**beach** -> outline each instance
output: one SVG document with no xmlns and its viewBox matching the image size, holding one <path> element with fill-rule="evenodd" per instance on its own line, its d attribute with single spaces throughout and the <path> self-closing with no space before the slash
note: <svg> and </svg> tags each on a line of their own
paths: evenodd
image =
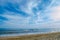
<svg viewBox="0 0 60 40">
<path fill-rule="evenodd" d="M 60 32 L 55 32 L 53 33 L 40 34 L 36 34 L 26 35 L 21 36 L 23 35 L 19 36 L 11 36 L 1 37 L 0 35 L 0 40 L 60 40 Z"/>
</svg>

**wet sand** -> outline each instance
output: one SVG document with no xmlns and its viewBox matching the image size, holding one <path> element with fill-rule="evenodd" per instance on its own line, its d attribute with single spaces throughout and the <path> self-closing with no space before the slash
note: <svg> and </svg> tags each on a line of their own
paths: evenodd
<svg viewBox="0 0 60 40">
<path fill-rule="evenodd" d="M 0 37 L 0 40 L 60 40 L 60 32 L 56 32 L 58 33 L 54 33 L 42 34 L 36 34 L 32 35 L 34 34 L 28 35 L 20 36 L 16 36 L 4 37 Z"/>
</svg>

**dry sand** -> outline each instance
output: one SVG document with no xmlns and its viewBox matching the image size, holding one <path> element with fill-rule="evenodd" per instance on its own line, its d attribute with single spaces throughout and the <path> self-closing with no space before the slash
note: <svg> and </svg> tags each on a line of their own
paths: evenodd
<svg viewBox="0 0 60 40">
<path fill-rule="evenodd" d="M 42 34 L 37 34 L 31 35 L 33 34 L 29 35 L 19 36 L 17 36 L 5 37 L 0 37 L 0 40 L 60 40 L 60 32 L 56 32 L 58 33 L 54 33 Z"/>
</svg>

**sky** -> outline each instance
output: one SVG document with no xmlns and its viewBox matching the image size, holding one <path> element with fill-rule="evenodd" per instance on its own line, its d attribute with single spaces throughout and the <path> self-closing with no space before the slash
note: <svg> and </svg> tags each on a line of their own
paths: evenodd
<svg viewBox="0 0 60 40">
<path fill-rule="evenodd" d="M 60 28 L 60 0 L 0 0 L 0 28 Z"/>
</svg>

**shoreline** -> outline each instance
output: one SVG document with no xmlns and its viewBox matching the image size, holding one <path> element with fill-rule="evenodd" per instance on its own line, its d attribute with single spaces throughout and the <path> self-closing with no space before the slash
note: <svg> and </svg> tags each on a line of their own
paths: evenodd
<svg viewBox="0 0 60 40">
<path fill-rule="evenodd" d="M 7 37 L 16 36 L 20 36 L 31 35 L 43 34 L 47 34 L 56 33 L 58 32 L 37 32 L 33 33 L 20 33 L 12 34 L 8 34 L 0 35 L 0 37 Z"/>
<path fill-rule="evenodd" d="M 39 40 L 42 39 L 40 40 L 47 39 L 45 40 L 49 39 L 53 40 L 58 39 L 60 40 L 60 32 L 56 32 L 52 33 L 42 34 L 36 34 L 26 35 L 20 36 L 16 36 L 4 37 L 0 37 L 0 40 L 36 40 L 34 39 Z"/>
</svg>

